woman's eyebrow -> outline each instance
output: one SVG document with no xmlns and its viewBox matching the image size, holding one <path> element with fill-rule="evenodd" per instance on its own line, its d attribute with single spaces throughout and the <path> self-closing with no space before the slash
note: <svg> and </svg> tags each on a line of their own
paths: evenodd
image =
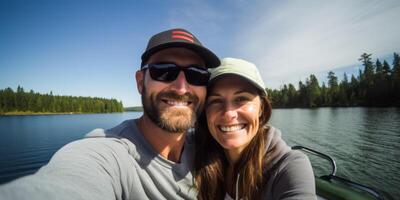
<svg viewBox="0 0 400 200">
<path fill-rule="evenodd" d="M 233 93 L 236 94 L 234 95 L 245 93 L 251 94 L 253 95 L 257 93 L 253 91 L 239 90 Z M 212 96 L 216 96 L 217 97 L 222 96 L 221 94 L 214 92 L 210 92 L 208 95 L 208 97 Z"/>
<path fill-rule="evenodd" d="M 253 91 L 240 90 L 238 91 L 237 91 L 233 94 L 239 94 L 244 93 L 253 94 L 251 95 L 257 94 Z"/>
</svg>

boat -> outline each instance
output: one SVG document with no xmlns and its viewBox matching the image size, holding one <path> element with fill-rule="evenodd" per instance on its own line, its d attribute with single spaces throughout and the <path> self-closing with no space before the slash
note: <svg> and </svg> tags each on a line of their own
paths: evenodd
<svg viewBox="0 0 400 200">
<path fill-rule="evenodd" d="M 313 149 L 302 146 L 292 146 L 292 150 L 300 150 L 307 154 L 312 154 L 325 159 L 329 161 L 332 167 L 331 173 L 327 175 L 317 176 L 315 178 L 316 192 L 319 200 L 380 200 L 384 200 L 384 196 L 377 190 L 373 188 L 364 185 L 344 178 L 336 175 L 337 169 L 336 163 L 334 159 L 330 156 L 326 154 L 320 152 Z"/>
</svg>

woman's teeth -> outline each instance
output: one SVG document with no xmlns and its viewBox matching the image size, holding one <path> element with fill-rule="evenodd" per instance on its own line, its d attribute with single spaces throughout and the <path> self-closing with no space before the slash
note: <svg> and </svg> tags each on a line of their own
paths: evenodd
<svg viewBox="0 0 400 200">
<path fill-rule="evenodd" d="M 242 129 L 246 126 L 243 124 L 239 124 L 237 125 L 225 126 L 221 126 L 219 127 L 221 131 L 226 132 L 228 132 L 237 131 Z"/>
</svg>

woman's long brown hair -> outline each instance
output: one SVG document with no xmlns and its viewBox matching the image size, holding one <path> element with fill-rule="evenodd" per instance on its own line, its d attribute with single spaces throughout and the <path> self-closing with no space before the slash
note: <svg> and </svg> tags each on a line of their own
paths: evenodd
<svg viewBox="0 0 400 200">
<path fill-rule="evenodd" d="M 195 140 L 196 142 L 194 174 L 195 178 L 195 183 L 198 190 L 198 198 L 201 200 L 205 200 L 224 199 L 226 192 L 226 188 L 228 183 L 225 178 L 226 176 L 226 170 L 229 164 L 225 156 L 223 148 L 218 143 L 212 136 L 208 129 L 207 121 L 205 111 L 203 112 L 198 120 L 196 128 Z M 259 125 L 257 133 L 249 144 L 244 150 L 239 160 L 234 167 L 234 175 L 240 174 L 239 183 L 239 197 L 245 199 L 261 199 L 261 193 L 262 187 L 265 181 L 263 178 L 263 169 L 265 165 L 264 155 L 266 150 L 266 142 L 265 138 L 269 128 L 267 124 L 271 116 L 272 107 L 268 97 L 262 93 L 259 94 L 262 104 L 262 113 L 260 117 Z"/>
</svg>

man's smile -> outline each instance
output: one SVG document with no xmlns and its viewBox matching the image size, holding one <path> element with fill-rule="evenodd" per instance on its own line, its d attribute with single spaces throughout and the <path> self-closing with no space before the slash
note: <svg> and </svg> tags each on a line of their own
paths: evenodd
<svg viewBox="0 0 400 200">
<path fill-rule="evenodd" d="M 181 107 L 185 106 L 186 107 L 190 105 L 191 104 L 193 103 L 190 101 L 182 101 L 174 100 L 166 99 L 162 99 L 162 103 L 163 102 L 168 105 L 173 106 L 183 106 Z"/>
</svg>

